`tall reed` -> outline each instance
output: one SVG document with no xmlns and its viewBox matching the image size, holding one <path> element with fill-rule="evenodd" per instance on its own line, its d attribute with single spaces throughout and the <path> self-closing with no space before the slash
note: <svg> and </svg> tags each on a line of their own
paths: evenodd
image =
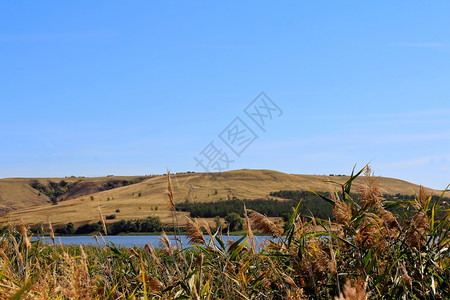
<svg viewBox="0 0 450 300">
<path fill-rule="evenodd" d="M 414 200 L 405 201 L 384 199 L 376 179 L 367 167 L 351 175 L 344 184 L 336 184 L 336 191 L 329 198 L 317 192 L 318 198 L 333 204 L 333 220 L 324 220 L 299 214 L 301 200 L 282 229 L 265 216 L 255 211 L 246 210 L 246 232 L 239 240 L 228 243 L 219 229 L 214 230 L 206 223 L 193 219 L 188 219 L 187 230 L 190 247 L 177 243 L 174 247 L 165 233 L 161 237 L 162 245 L 128 248 L 112 244 L 93 246 L 56 246 L 53 236 L 51 245 L 40 241 L 30 242 L 29 233 L 25 223 L 19 227 L 7 226 L 0 228 L 0 299 L 23 299 L 399 299 L 446 299 L 450 293 L 449 223 L 450 211 L 441 197 L 435 202 L 423 187 Z M 357 187 L 361 199 L 353 199 L 351 192 L 355 179 L 365 172 L 365 184 Z M 253 233 L 258 231 L 273 237 L 258 247 L 254 243 Z M 411 213 L 403 217 L 392 213 L 392 208 L 403 207 Z M 175 208 L 174 195 L 168 173 L 168 198 Z M 179 227 L 175 209 L 173 211 L 174 232 L 179 235 Z"/>
</svg>

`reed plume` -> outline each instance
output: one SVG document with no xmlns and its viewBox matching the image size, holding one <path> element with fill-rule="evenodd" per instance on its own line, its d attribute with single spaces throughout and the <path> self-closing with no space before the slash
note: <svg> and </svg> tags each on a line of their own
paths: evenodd
<svg viewBox="0 0 450 300">
<path fill-rule="evenodd" d="M 173 211 L 175 211 L 174 197 L 173 192 L 171 180 L 170 171 L 167 172 L 168 189 L 167 193 L 169 202 L 170 209 Z"/>
<path fill-rule="evenodd" d="M 419 202 L 422 208 L 425 208 L 426 205 L 428 200 L 431 195 L 429 195 L 428 191 L 422 186 L 420 186 L 419 194 L 418 199 Z"/>
<path fill-rule="evenodd" d="M 400 264 L 400 269 L 402 273 L 401 278 L 404 284 L 410 289 L 412 289 L 412 279 L 409 275 L 404 265 L 405 264 Z"/>
<path fill-rule="evenodd" d="M 360 199 L 363 204 L 371 205 L 376 206 L 380 204 L 384 199 L 382 195 L 386 192 L 379 186 L 376 178 L 373 174 L 369 165 L 367 165 L 365 171 L 365 184 L 358 188 L 360 195 Z"/>
<path fill-rule="evenodd" d="M 31 244 L 28 238 L 26 225 L 25 224 L 22 218 L 21 220 L 21 225 L 20 230 L 23 242 L 22 242 L 24 249 L 29 250 L 31 248 Z"/>
<path fill-rule="evenodd" d="M 190 244 L 207 244 L 200 226 L 197 221 L 198 220 L 193 220 L 190 218 L 186 217 L 187 221 L 187 229 L 186 234 Z"/>
<path fill-rule="evenodd" d="M 333 207 L 333 214 L 338 224 L 349 226 L 352 215 L 352 211 L 350 205 L 349 205 L 344 201 L 337 198 L 336 197 L 335 204 Z"/>
<path fill-rule="evenodd" d="M 147 282 L 148 285 L 153 293 L 158 293 L 162 291 L 165 287 L 163 283 L 155 277 L 148 277 Z"/>
<path fill-rule="evenodd" d="M 247 230 L 247 234 L 251 242 L 252 249 L 253 253 L 256 253 L 256 245 L 255 240 L 248 215 L 248 210 L 246 209 L 245 202 L 244 205 L 244 214 L 245 226 Z"/>
<path fill-rule="evenodd" d="M 103 233 L 104 231 L 105 236 L 108 236 L 107 228 L 106 225 L 105 220 L 104 218 L 100 207 L 98 203 L 97 209 L 98 208 L 100 220 L 102 225 Z"/>
<path fill-rule="evenodd" d="M 450 262 L 448 255 L 449 209 L 444 204 L 432 201 L 422 187 L 414 205 L 415 210 L 404 220 L 397 219 L 388 209 L 411 205 L 411 201 L 380 201 L 381 194 L 376 188 L 376 181 L 370 181 L 362 205 L 351 198 L 351 182 L 358 176 L 351 176 L 343 186 L 343 196 L 337 193 L 321 198 L 335 205 L 333 213 L 339 226 L 315 217 L 302 219 L 298 209 L 294 210 L 283 230 L 279 228 L 264 215 L 252 210 L 246 210 L 247 235 L 238 242 L 229 240 L 220 236 L 220 229 L 213 234 L 208 224 L 196 219 L 188 219 L 187 233 L 195 246 L 188 248 L 175 248 L 171 239 L 163 232 L 160 247 L 128 248 L 96 240 L 98 245 L 53 247 L 41 242 L 32 243 L 31 251 L 26 244 L 30 234 L 23 222 L 21 227 L 0 228 L 0 298 L 23 299 L 170 299 L 316 299 L 359 300 L 371 298 L 391 299 L 446 299 L 450 292 L 447 278 Z M 257 230 L 280 238 L 267 240 L 255 253 L 249 249 L 252 230 Z M 175 219 L 174 198 L 169 174 L 168 188 L 169 206 Z M 205 230 L 215 238 L 205 245 Z M 55 241 L 51 223 L 48 219 L 53 246 Z M 317 228 L 323 228 L 324 232 L 318 232 Z"/>
<path fill-rule="evenodd" d="M 168 255 L 172 255 L 173 253 L 173 247 L 170 243 L 169 239 L 164 230 L 159 238 L 159 239 L 162 245 L 164 245 L 163 251 Z"/>
<path fill-rule="evenodd" d="M 353 286 L 350 280 L 348 280 L 344 286 L 344 288 L 343 293 L 340 293 L 339 297 L 335 297 L 335 300 L 363 300 L 368 299 L 368 295 L 369 296 L 366 292 L 367 284 L 367 279 L 364 283 L 360 280 L 358 280 Z"/>
<path fill-rule="evenodd" d="M 397 219 L 393 214 L 392 212 L 388 211 L 385 209 L 380 205 L 378 209 L 379 213 L 385 224 L 388 229 L 393 229 L 395 228 L 400 229 L 400 225 Z"/>
<path fill-rule="evenodd" d="M 56 247 L 55 240 L 54 232 L 50 218 L 48 216 L 47 221 L 48 219 L 48 223 L 50 234 L 51 239 L 54 246 L 55 247 Z"/>
<path fill-rule="evenodd" d="M 249 209 L 248 208 L 249 215 L 253 225 L 255 229 L 260 231 L 264 234 L 268 235 L 272 235 L 274 237 L 279 237 L 282 232 L 282 230 L 275 225 L 269 218 L 253 210 Z"/>
</svg>

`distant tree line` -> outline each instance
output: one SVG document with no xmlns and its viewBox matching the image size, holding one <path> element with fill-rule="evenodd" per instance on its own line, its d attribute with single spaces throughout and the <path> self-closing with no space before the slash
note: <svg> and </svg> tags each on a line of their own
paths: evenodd
<svg viewBox="0 0 450 300">
<path fill-rule="evenodd" d="M 113 223 L 107 224 L 108 234 L 115 235 L 120 233 L 137 232 L 158 232 L 162 230 L 162 225 L 159 217 L 147 217 L 146 219 L 140 220 L 126 220 L 128 221 L 122 220 Z"/>
<path fill-rule="evenodd" d="M 276 199 L 259 199 L 253 200 L 232 198 L 232 200 L 214 202 L 198 203 L 190 203 L 188 202 L 177 204 L 177 210 L 189 212 L 191 217 L 212 218 L 218 216 L 224 218 L 231 213 L 236 213 L 242 217 L 244 213 L 244 203 L 246 208 L 254 210 L 269 217 L 280 217 L 287 220 L 297 205 L 299 200 L 303 197 L 303 201 L 300 207 L 300 213 L 303 215 L 313 215 L 319 218 L 328 218 L 332 213 L 332 205 L 321 200 L 318 196 L 311 192 L 307 191 L 281 191 L 271 193 L 270 196 L 282 198 L 282 200 Z"/>
<path fill-rule="evenodd" d="M 147 217 L 146 219 L 128 220 L 122 220 L 115 222 L 106 224 L 108 235 L 116 235 L 121 233 L 140 232 L 146 233 L 159 232 L 162 230 L 162 225 L 159 217 Z M 99 222 L 87 223 L 75 228 L 74 223 L 70 222 L 64 225 L 55 226 L 54 231 L 56 234 L 63 235 L 84 235 L 99 232 L 103 234 L 103 230 L 100 220 Z M 43 225 L 44 224 L 40 223 L 30 229 L 36 234 L 44 234 Z"/>
<path fill-rule="evenodd" d="M 300 215 L 305 216 L 313 216 L 322 219 L 329 219 L 334 220 L 333 213 L 333 206 L 315 194 L 309 191 L 303 191 L 282 190 L 275 192 L 271 192 L 270 195 L 279 199 L 259 199 L 253 200 L 232 198 L 232 200 L 223 200 L 216 202 L 192 203 L 188 202 L 177 204 L 177 210 L 189 212 L 191 217 L 213 218 L 217 216 L 224 218 L 231 213 L 236 213 L 243 218 L 244 212 L 244 204 L 247 209 L 251 209 L 270 217 L 281 217 L 285 220 L 287 220 L 300 200 L 303 199 L 300 208 Z M 413 201 L 416 195 L 404 195 L 400 194 L 390 195 L 387 194 L 382 196 L 386 199 Z M 407 217 L 410 211 L 407 207 L 403 208 L 397 208 L 391 211 L 401 216 Z M 359 195 L 353 193 L 349 195 L 354 199 L 356 203 L 360 203 Z M 432 196 L 431 204 L 435 203 L 440 196 Z M 442 202 L 450 203 L 450 198 L 443 198 Z M 326 197 L 330 197 L 330 192 L 320 193 Z M 342 198 L 342 194 L 338 192 L 338 197 Z"/>
<path fill-rule="evenodd" d="M 403 207 L 397 207 L 393 209 L 389 208 L 387 209 L 395 214 L 400 216 L 404 219 L 408 219 L 413 212 L 414 211 L 412 203 L 416 199 L 417 195 L 404 195 L 398 193 L 394 195 L 384 195 L 384 198 L 389 200 L 409 202 L 409 204 L 404 203 Z M 441 197 L 437 195 L 431 195 L 430 206 L 433 206 L 438 200 Z M 446 197 L 442 197 L 441 202 L 449 208 L 450 204 L 450 198 Z M 445 214 L 442 212 L 436 212 L 436 219 L 441 217 Z"/>
</svg>

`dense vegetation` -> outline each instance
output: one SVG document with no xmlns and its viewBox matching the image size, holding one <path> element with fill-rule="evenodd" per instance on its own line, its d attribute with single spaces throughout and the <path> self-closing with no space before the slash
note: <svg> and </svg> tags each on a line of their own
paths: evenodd
<svg viewBox="0 0 450 300">
<path fill-rule="evenodd" d="M 76 184 L 76 182 L 69 184 L 66 181 L 62 180 L 59 182 L 54 182 L 50 181 L 48 186 L 45 186 L 41 184 L 38 180 L 33 180 L 30 185 L 33 188 L 37 190 L 41 193 L 49 197 L 51 202 L 56 205 L 58 201 L 58 197 L 59 197 L 64 194 L 71 188 L 73 188 Z"/>
<path fill-rule="evenodd" d="M 110 179 L 107 181 L 96 186 L 92 187 L 92 183 L 85 183 L 81 180 L 69 183 L 64 180 L 58 181 L 60 182 L 49 181 L 48 185 L 44 185 L 37 180 L 32 180 L 30 184 L 31 187 L 37 190 L 42 194 L 48 196 L 53 204 L 57 204 L 61 197 L 70 191 L 77 189 L 82 191 L 86 185 L 90 187 L 84 191 L 80 193 L 80 195 L 87 194 L 94 192 L 98 192 L 112 189 L 137 183 L 142 181 L 147 177 L 140 177 L 132 180 L 126 180 Z"/>
<path fill-rule="evenodd" d="M 268 199 L 261 199 L 251 200 L 245 199 L 241 200 L 236 198 L 225 201 L 201 203 L 190 203 L 188 202 L 177 204 L 176 208 L 181 211 L 188 211 L 191 217 L 213 218 L 214 216 L 224 217 L 231 213 L 238 213 L 242 218 L 244 215 L 244 204 L 247 209 L 252 209 L 270 217 L 281 217 L 287 220 L 300 199 L 303 199 L 300 211 L 301 215 L 309 216 L 313 215 L 317 217 L 326 219 L 332 215 L 332 205 L 321 201 L 317 195 L 308 191 L 281 191 L 272 193 L 271 196 L 283 198 L 286 200 Z"/>
<path fill-rule="evenodd" d="M 150 216 L 145 219 L 141 220 L 121 220 L 116 222 L 105 224 L 107 230 L 107 234 L 112 235 L 116 235 L 122 233 L 131 233 L 129 232 L 138 233 L 146 233 L 161 232 L 162 226 L 160 219 L 157 217 L 150 217 Z M 75 229 L 74 223 L 70 222 L 64 226 L 56 226 L 54 232 L 54 233 L 62 235 L 73 234 L 78 234 L 82 235 L 94 233 L 99 233 L 103 230 L 101 221 L 97 222 L 84 224 Z M 38 227 L 34 227 L 34 233 L 41 233 L 39 230 L 41 226 L 36 226 Z"/>
<path fill-rule="evenodd" d="M 193 203 L 187 202 L 176 205 L 177 210 L 189 212 L 191 217 L 210 218 L 217 216 L 224 218 L 231 213 L 236 213 L 243 217 L 244 215 L 244 207 L 254 210 L 269 217 L 281 217 L 287 221 L 293 210 L 300 200 L 302 200 L 302 205 L 298 213 L 302 216 L 313 216 L 317 218 L 335 220 L 333 213 L 333 205 L 328 202 L 321 201 L 321 197 L 314 192 L 306 191 L 301 191 L 282 190 L 275 192 L 269 194 L 276 199 L 260 199 L 252 200 L 244 199 L 242 200 L 235 198 L 231 200 L 215 202 L 203 202 Z M 406 218 L 414 212 L 407 207 L 395 206 L 389 206 L 388 210 L 401 216 Z M 414 195 L 407 195 L 399 194 L 393 195 L 383 194 L 383 198 L 398 201 L 411 201 L 417 197 Z M 433 195 L 430 200 L 432 205 L 438 201 L 445 203 L 450 203 L 450 198 Z M 361 195 L 360 193 L 351 193 L 350 195 L 358 205 L 359 204 Z M 331 197 L 330 193 L 326 192 L 321 195 L 327 198 Z M 336 195 L 342 198 L 342 192 L 337 192 Z M 276 198 L 280 198 L 285 200 L 277 200 Z"/>
<path fill-rule="evenodd" d="M 137 183 L 145 179 L 145 177 L 142 177 L 136 180 L 115 180 L 115 179 L 107 181 L 107 182 L 103 184 L 98 187 L 98 191 L 101 191 L 113 189 L 119 187 L 126 186 Z"/>
<path fill-rule="evenodd" d="M 319 195 L 321 199 L 333 207 L 334 222 L 313 217 L 305 218 L 300 215 L 301 201 L 296 205 L 283 230 L 261 214 L 250 209 L 244 212 L 246 234 L 239 240 L 230 244 L 216 231 L 194 220 L 189 221 L 187 232 L 192 247 L 184 248 L 177 242 L 172 244 L 164 234 L 159 248 L 125 248 L 110 244 L 102 247 L 62 246 L 54 244 L 30 243 L 26 226 L 22 225 L 20 229 L 5 227 L 0 233 L 0 294 L 4 298 L 21 299 L 207 299 L 428 299 L 447 299 L 450 294 L 450 245 L 449 225 L 450 211 L 448 204 L 438 199 L 433 203 L 423 188 L 414 199 L 387 201 L 367 168 L 367 185 L 361 192 L 358 203 L 351 196 L 352 182 L 363 170 L 351 176 L 343 186 L 341 194 Z M 262 244 L 258 252 L 253 235 L 254 229 L 274 236 L 273 241 Z M 386 209 L 399 207 L 411 211 L 408 220 L 403 220 Z M 169 202 L 174 206 L 169 175 Z M 213 237 L 210 242 L 203 234 L 204 229 Z M 107 234 L 104 222 L 101 223 L 103 230 Z"/>
</svg>

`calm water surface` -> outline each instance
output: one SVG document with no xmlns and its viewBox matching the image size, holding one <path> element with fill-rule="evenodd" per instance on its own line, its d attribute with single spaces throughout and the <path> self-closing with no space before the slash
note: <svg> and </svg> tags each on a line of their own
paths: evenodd
<svg viewBox="0 0 450 300">
<path fill-rule="evenodd" d="M 160 240 L 159 241 L 160 236 L 154 235 L 127 235 L 125 236 L 113 236 L 103 237 L 107 244 L 111 242 L 117 245 L 121 245 L 127 247 L 131 247 L 135 246 L 139 247 L 143 247 L 147 244 L 154 247 L 161 245 Z M 57 236 L 54 241 L 58 244 L 60 243 L 64 245 L 98 245 L 94 237 L 95 236 Z M 255 236 L 256 243 L 260 244 L 265 241 L 272 238 L 269 236 Z M 33 237 L 32 241 L 40 240 L 47 243 L 52 243 L 50 237 Z M 223 237 L 225 244 L 228 239 L 234 241 L 238 240 L 241 236 L 225 236 Z M 186 237 L 187 236 L 181 235 L 181 241 L 185 247 L 190 246 Z M 172 245 L 177 245 L 174 236 L 168 235 L 169 239 Z M 97 237 L 101 245 L 103 245 L 102 237 Z M 209 236 L 205 235 L 208 242 Z"/>
</svg>

